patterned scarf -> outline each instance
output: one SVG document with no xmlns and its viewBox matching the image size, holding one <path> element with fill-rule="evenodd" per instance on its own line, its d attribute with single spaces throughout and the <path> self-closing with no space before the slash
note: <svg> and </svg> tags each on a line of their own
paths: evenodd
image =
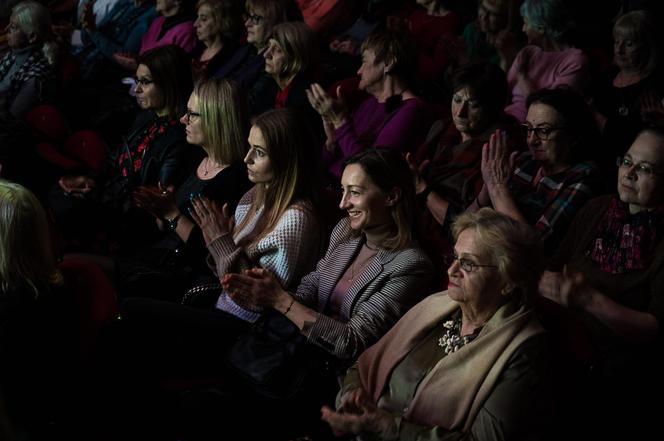
<svg viewBox="0 0 664 441">
<path fill-rule="evenodd" d="M 652 260 L 654 249 L 661 235 L 664 217 L 664 207 L 659 207 L 652 211 L 644 211 L 634 214 L 630 213 L 627 205 L 615 197 L 611 201 L 610 206 L 600 222 L 598 231 L 595 241 L 591 243 L 586 253 L 592 261 L 599 265 L 603 272 L 614 274 L 622 274 L 631 270 L 645 270 Z"/>
<path fill-rule="evenodd" d="M 133 173 L 137 173 L 141 169 L 144 157 L 156 138 L 164 134 L 169 127 L 177 125 L 179 121 L 175 118 L 165 117 L 160 117 L 148 125 L 143 131 L 133 138 L 133 141 L 130 145 L 129 142 L 125 143 L 123 152 L 118 156 L 117 160 L 121 170 L 122 176 L 126 177 Z"/>
<path fill-rule="evenodd" d="M 10 85 L 5 102 L 7 106 L 11 105 L 18 94 L 22 85 L 31 78 L 35 78 L 43 80 L 53 75 L 53 68 L 48 62 L 40 49 L 35 49 L 29 56 L 16 72 L 12 75 Z M 14 63 L 16 57 L 14 51 L 9 51 L 0 61 L 0 79 L 3 79 Z"/>
</svg>

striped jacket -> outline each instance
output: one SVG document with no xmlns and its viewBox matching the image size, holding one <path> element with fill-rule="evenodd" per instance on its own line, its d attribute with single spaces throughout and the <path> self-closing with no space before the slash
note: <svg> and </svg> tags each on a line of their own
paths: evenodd
<svg viewBox="0 0 664 441">
<path fill-rule="evenodd" d="M 395 251 L 381 250 L 369 263 L 362 273 L 353 283 L 342 304 L 341 311 L 342 321 L 334 319 L 323 314 L 337 282 L 351 263 L 365 242 L 365 235 L 354 236 L 347 217 L 339 222 L 332 233 L 329 247 L 324 258 L 319 261 L 315 270 L 303 278 L 295 295 L 300 302 L 320 312 L 315 322 L 306 325 L 302 332 L 308 336 L 308 341 L 321 347 L 340 359 L 354 359 L 366 348 L 374 343 L 392 327 L 408 309 L 433 291 L 433 266 L 427 256 L 416 246 Z"/>
</svg>

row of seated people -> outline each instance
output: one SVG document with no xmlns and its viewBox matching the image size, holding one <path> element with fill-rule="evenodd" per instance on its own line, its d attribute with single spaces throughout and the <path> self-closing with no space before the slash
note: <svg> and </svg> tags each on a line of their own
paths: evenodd
<svg viewBox="0 0 664 441">
<path fill-rule="evenodd" d="M 317 376 L 293 397 L 275 400 L 256 393 L 226 362 L 227 352 L 237 337 L 246 334 L 260 314 L 277 314 L 321 351 L 335 359 L 341 374 L 350 365 L 335 410 L 325 407 L 322 415 L 336 433 L 375 434 L 384 439 L 456 439 L 462 435 L 480 439 L 538 437 L 567 430 L 564 423 L 556 420 L 556 400 L 587 400 L 595 415 L 579 433 L 605 433 L 596 424 L 610 416 L 624 421 L 606 428 L 606 437 L 650 429 L 647 409 L 634 403 L 658 390 L 658 295 L 661 291 L 661 187 L 658 182 L 664 157 L 664 134 L 655 128 L 642 131 L 619 166 L 618 195 L 595 198 L 580 211 L 546 273 L 537 232 L 515 218 L 487 208 L 461 214 L 452 226 L 455 242 L 447 292 L 430 295 L 434 268 L 417 245 L 413 220 L 414 186 L 407 163 L 398 153 L 372 148 L 349 159 L 342 173 L 343 198 L 340 206 L 349 212 L 333 230 L 327 253 L 314 270 L 298 281 L 306 268 L 289 281 L 282 280 L 284 259 L 316 247 L 315 215 L 315 195 L 297 194 L 270 231 L 257 232 L 271 190 L 276 192 L 287 178 L 272 160 L 278 145 L 271 130 L 294 132 L 286 110 L 264 114 L 253 126 L 247 166 L 256 185 L 235 210 L 236 227 L 229 226 L 226 212 L 206 198 L 193 198 L 191 229 L 199 227 L 221 282 L 203 287 L 216 293 L 216 308 L 134 297 L 121 302 L 121 320 L 112 324 L 101 348 L 103 381 L 94 383 L 82 402 L 100 402 L 85 419 L 95 427 L 110 423 L 97 413 L 113 418 L 119 439 L 132 433 L 166 439 L 206 439 L 229 432 L 227 422 L 241 423 L 248 437 L 292 435 L 302 428 L 288 419 L 297 414 L 307 422 L 333 387 L 335 377 Z M 24 317 L 42 317 L 63 307 L 52 294 L 59 284 L 48 249 L 27 250 L 19 235 L 47 234 L 45 216 L 34 196 L 20 186 L 4 182 L 1 202 L 11 216 L 4 227 L 10 266 L 3 288 L 3 339 L 9 367 L 23 364 L 15 352 L 33 336 L 44 338 L 45 326 L 62 332 L 64 323 L 23 321 Z M 594 372 L 587 378 L 591 382 L 561 398 L 553 390 L 561 360 L 551 360 L 548 341 L 532 307 L 538 294 L 578 313 L 595 347 Z M 225 378 L 216 401 L 193 402 L 209 411 L 192 420 L 186 407 L 179 412 L 155 404 L 155 379 L 181 373 L 198 376 L 214 373 Z M 241 243 L 251 222 L 254 243 Z M 2 374 L 15 379 L 16 371 L 5 369 Z M 266 425 L 251 425 L 259 414 Z M 21 273 L 21 263 L 32 271 Z"/>
<path fill-rule="evenodd" d="M 127 202 L 132 196 L 136 199 L 137 205 L 141 205 L 154 215 L 165 225 L 177 230 L 181 223 L 187 226 L 185 220 L 187 209 L 185 201 L 185 216 L 178 217 L 178 213 L 173 211 L 171 201 L 166 204 L 162 199 L 161 203 L 168 205 L 170 210 L 167 214 L 166 209 L 157 207 L 159 198 L 166 199 L 171 199 L 173 190 L 169 189 L 169 183 L 177 184 L 176 180 L 170 180 L 166 168 L 164 168 L 164 180 L 151 178 L 142 181 L 141 184 L 147 184 L 149 187 L 139 189 L 135 195 L 132 195 L 132 191 L 136 188 L 135 182 L 124 182 L 132 179 L 122 179 L 132 175 L 132 172 L 140 172 L 149 175 L 150 169 L 147 164 L 153 164 L 157 161 L 146 161 L 145 169 L 142 168 L 144 161 L 132 161 L 132 157 L 140 148 L 143 142 L 143 150 L 137 153 L 142 153 L 148 143 L 150 143 L 161 135 L 167 132 L 169 128 L 178 127 L 176 120 L 162 130 L 162 126 L 155 125 L 151 134 L 149 129 L 142 129 L 140 140 L 129 146 L 129 151 L 121 151 L 112 163 L 116 167 L 115 176 L 119 177 L 122 176 L 119 180 L 123 188 L 119 200 L 123 202 L 120 205 L 128 206 Z M 535 115 L 530 120 L 526 119 L 530 124 L 527 128 L 528 137 L 527 138 L 529 146 L 531 150 L 530 154 L 534 157 L 540 155 L 540 164 L 535 164 L 538 166 L 534 174 L 535 186 L 548 177 L 549 171 L 545 169 L 551 165 L 549 156 L 546 148 L 551 147 L 555 150 L 559 147 L 563 153 L 572 146 L 578 145 L 578 141 L 583 138 L 579 134 L 571 130 L 569 134 L 564 133 L 570 137 L 568 141 L 558 134 L 565 131 L 567 127 L 561 127 L 561 122 L 557 117 L 566 123 L 571 120 L 576 122 L 576 118 L 567 116 L 568 114 L 564 107 L 557 108 L 555 100 L 551 105 L 551 101 L 547 101 L 545 92 L 545 98 L 535 98 L 531 106 L 536 106 L 533 110 Z M 512 172 L 508 166 L 506 150 L 506 141 L 501 133 L 495 133 L 493 137 L 488 139 L 488 146 L 483 150 L 487 153 L 481 164 L 480 172 L 484 171 L 483 176 L 486 187 L 485 192 L 479 191 L 476 201 L 476 205 L 487 205 L 490 201 L 497 210 L 506 212 L 519 219 L 528 218 L 517 211 L 511 211 L 514 207 L 509 205 L 509 198 L 505 199 L 505 181 L 500 181 Z M 216 247 L 210 247 L 210 232 L 205 229 L 213 228 L 211 236 L 219 235 L 224 236 L 228 239 L 228 225 L 225 231 L 217 226 L 226 224 L 225 218 L 230 216 L 231 210 L 225 214 L 223 209 L 221 211 L 209 208 L 209 203 L 204 200 L 200 201 L 195 199 L 189 204 L 194 212 L 189 219 L 190 226 L 187 228 L 195 229 L 194 223 L 199 224 L 200 231 L 199 236 L 203 236 L 202 240 L 211 248 L 210 251 L 214 258 Z M 138 92 L 141 105 L 159 115 L 164 116 L 168 115 L 172 121 L 181 114 L 185 113 L 182 107 L 177 111 L 172 113 L 162 107 L 163 102 L 160 103 L 160 91 L 154 87 L 152 81 L 156 81 L 152 77 L 158 77 L 157 72 L 159 72 L 159 67 L 152 64 L 150 60 L 144 63 L 140 63 L 138 67 L 139 71 L 139 81 Z M 348 120 L 356 115 L 349 116 L 344 112 L 339 112 L 338 109 L 324 93 L 324 92 L 313 87 L 310 91 L 310 97 L 313 107 L 325 114 L 327 123 L 336 129 L 335 135 L 341 130 L 346 129 L 346 133 L 342 132 L 342 134 L 354 134 L 348 128 Z M 658 171 L 659 161 L 654 158 L 645 158 L 638 152 L 630 152 L 630 154 L 623 159 L 621 168 L 628 181 L 637 181 L 645 175 L 646 183 L 648 178 L 656 178 Z M 270 131 L 259 127 L 260 133 L 267 147 L 262 157 L 256 150 L 256 145 L 261 145 L 260 141 L 256 141 L 257 137 L 255 131 L 253 138 L 251 132 L 248 133 L 252 150 L 251 150 L 246 159 L 250 173 L 248 178 L 257 178 L 256 172 L 259 180 L 263 171 L 260 167 L 260 159 L 265 158 L 265 154 L 271 161 L 289 155 L 283 155 L 277 154 L 270 155 L 270 149 L 269 136 L 265 133 Z M 199 117 L 200 124 L 205 119 L 201 116 L 205 114 L 204 106 L 200 105 L 192 98 L 186 112 L 186 116 L 182 118 L 184 123 L 187 125 L 186 136 L 187 140 L 192 144 L 199 144 L 203 146 L 205 151 L 209 141 L 202 139 L 195 142 L 191 136 L 196 136 L 196 121 Z M 217 299 L 217 305 L 221 305 L 219 309 L 236 313 L 231 315 L 252 319 L 252 313 L 256 306 L 249 302 L 245 305 L 246 300 L 228 298 L 228 292 Z M 379 95 L 379 90 L 372 75 L 380 77 L 381 75 L 386 76 L 385 70 L 391 70 L 395 65 L 388 67 L 385 60 L 372 60 L 360 71 L 361 80 L 370 86 L 367 91 L 372 90 Z M 97 182 L 78 179 L 73 182 L 70 178 L 62 181 L 62 187 L 55 192 L 63 195 L 63 190 L 70 194 L 67 197 L 74 201 L 77 197 L 92 193 L 92 188 L 96 186 Z M 270 231 L 270 224 L 266 219 L 262 226 L 258 219 L 245 217 L 244 219 L 237 219 L 240 226 L 253 228 L 254 231 L 257 225 Z M 217 273 L 213 280 L 222 277 L 224 273 L 229 271 L 229 262 L 221 262 L 227 259 L 228 256 L 217 254 L 215 261 L 217 268 Z M 457 118 L 460 123 L 464 123 L 463 118 L 464 112 L 468 112 L 472 104 L 461 95 L 453 101 L 453 105 L 456 103 L 459 107 L 462 118 Z M 207 162 L 200 162 L 197 174 L 197 179 L 201 180 L 200 178 L 209 174 L 211 165 L 209 158 L 213 155 L 207 150 L 208 158 Z M 400 84 L 388 75 L 387 79 L 379 78 L 379 82 L 384 86 L 393 87 Z M 426 185 L 420 187 L 422 195 L 420 199 L 424 200 L 428 203 L 429 199 L 433 197 L 433 191 L 428 191 Z M 257 202 L 254 207 L 245 211 L 249 213 L 256 213 L 256 208 L 261 211 L 260 207 L 266 201 L 270 201 L 269 192 L 266 192 L 264 201 Z M 346 208 L 351 215 L 350 220 L 352 221 L 353 217 L 358 216 L 362 218 L 363 214 L 361 209 Z M 255 256 L 250 261 L 259 261 L 261 267 L 266 267 L 275 272 L 279 276 L 278 269 L 271 268 L 269 264 L 261 262 L 259 257 Z M 296 123 L 291 122 L 290 126 L 285 129 L 288 133 L 295 133 L 299 131 Z M 304 161 L 310 172 L 316 168 L 311 165 L 320 162 L 312 158 L 310 161 Z M 255 201 L 254 196 L 246 196 L 250 199 L 239 205 L 253 206 Z M 299 268 L 295 263 L 290 269 L 297 268 L 296 270 L 301 272 L 300 276 L 295 277 L 296 280 L 302 275 L 307 272 L 306 268 Z M 147 230 L 140 229 L 132 231 L 138 239 L 144 238 L 142 233 Z M 540 229 L 545 235 L 549 234 L 546 228 L 549 221 L 543 221 Z M 540 113 L 544 113 L 547 118 L 544 123 L 540 123 L 536 118 Z M 89 203 L 95 195 L 80 197 L 82 203 Z M 343 172 L 347 170 L 340 163 L 337 174 L 342 178 L 343 185 Z M 316 243 L 316 241 L 300 240 L 295 240 L 298 245 L 305 243 L 309 245 Z M 152 54 L 156 56 L 170 51 L 175 53 L 178 50 L 166 49 L 163 51 L 157 51 Z M 220 104 L 224 99 L 216 99 L 211 107 L 222 107 Z M 555 96 L 564 96 L 570 94 L 563 91 L 549 94 Z M 395 130 L 396 134 L 391 137 L 386 137 L 386 142 L 399 135 L 402 130 Z M 246 248 L 246 254 L 250 254 L 252 249 L 251 242 L 246 242 L 249 244 Z M 625 184 L 623 191 L 628 193 L 633 186 Z M 173 63 L 172 60 L 165 65 L 172 66 L 179 66 L 183 63 Z M 184 161 L 175 159 L 175 164 L 182 165 L 185 170 Z M 282 310 L 291 312 L 291 307 L 298 308 L 293 303 L 288 307 Z M 558 99 L 569 104 L 571 98 L 567 97 Z M 159 151 L 154 153 L 164 152 L 165 149 L 171 151 L 170 146 L 163 149 L 154 149 Z M 194 95 L 196 100 L 201 99 L 202 92 Z M 310 190 L 315 188 L 315 186 L 304 185 L 304 187 Z M 242 211 L 235 211 L 235 216 L 243 215 Z M 144 68 L 148 68 L 149 75 L 146 75 L 145 69 L 141 70 L 141 64 Z M 564 162 L 552 165 L 558 166 L 563 165 L 569 165 Z M 231 115 L 227 109 L 221 115 Z M 315 191 L 312 191 L 311 199 L 315 200 Z M 404 97 L 404 101 L 411 101 L 410 96 Z M 362 145 L 356 141 L 354 145 L 358 145 L 362 151 Z M 213 127 L 213 122 L 202 126 Z M 247 134 L 240 134 L 240 139 L 244 139 Z M 581 175 L 584 176 L 592 173 L 584 171 Z M 224 320 L 226 322 L 223 326 L 227 326 L 228 321 L 234 322 L 234 320 Z M 223 164 L 217 164 L 219 169 L 224 168 Z M 381 63 L 383 64 L 382 68 L 374 68 Z M 270 182 L 267 188 L 275 188 Z M 268 175 L 272 174 L 273 170 L 267 170 Z M 368 143 L 363 147 L 367 147 L 375 143 Z M 287 205 L 291 201 L 280 201 Z M 298 167 L 298 170 L 306 170 L 307 168 Z M 561 203 L 562 206 L 566 206 L 566 200 Z M 158 187 L 157 183 L 162 183 L 162 188 Z M 85 209 L 83 213 L 89 213 L 89 209 Z M 240 237 L 236 245 L 240 245 L 241 239 Z M 289 147 L 288 152 L 292 154 L 291 147 Z M 231 260 L 237 258 L 231 254 Z M 221 89 L 221 82 L 216 87 Z M 232 278 L 227 282 L 232 285 Z M 213 117 L 212 121 L 218 121 L 220 118 L 214 119 Z M 582 109 L 582 106 L 578 108 L 571 105 L 576 109 Z M 241 244 L 241 248 L 245 249 L 244 244 Z M 272 231 L 276 229 L 273 223 Z M 641 255 L 641 249 L 636 253 Z M 237 264 L 240 269 L 244 266 Z M 470 264 L 471 272 L 474 267 Z M 234 100 L 234 104 L 241 100 Z M 593 169 L 587 165 L 586 169 Z M 118 213 L 111 209 L 111 213 Z M 186 190 L 184 199 L 187 199 Z M 183 236 L 178 235 L 181 241 Z M 534 218 L 538 220 L 541 215 Z M 276 250 L 283 251 L 281 247 Z M 272 306 L 268 304 L 259 306 Z M 179 184 L 174 186 L 179 189 Z M 146 54 L 147 60 L 149 60 L 148 54 Z M 297 145 L 296 141 L 291 145 Z M 294 187 L 300 189 L 300 185 Z M 232 261 L 231 266 L 236 265 Z M 464 263 L 468 268 L 468 262 Z M 312 143 L 304 142 L 305 145 Z M 648 208 L 653 208 L 646 205 L 644 206 Z M 233 289 L 225 288 L 227 291 Z M 552 152 L 558 155 L 559 152 Z M 236 91 L 236 96 L 240 93 Z M 378 102 L 380 100 L 374 96 Z M 552 110 L 557 113 L 552 114 Z M 463 135 L 463 130 L 459 130 Z M 636 167 L 632 166 L 636 162 Z M 374 177 L 374 181 L 379 179 Z M 190 196 L 194 192 L 189 192 Z M 256 249 L 260 252 L 260 247 Z M 290 253 L 285 253 L 287 257 Z M 490 271 L 488 270 L 478 270 L 481 271 Z M 247 127 L 248 123 L 243 125 Z M 307 151 L 312 149 L 303 149 Z M 579 121 L 583 121 L 582 117 Z M 455 125 L 458 121 L 454 121 Z M 240 122 L 239 126 L 243 126 Z M 244 144 L 243 140 L 240 144 Z M 342 144 L 341 140 L 338 144 Z M 550 143 L 547 141 L 555 141 Z M 568 161 L 567 157 L 564 161 Z M 555 167 L 551 170 L 555 171 Z M 183 176 L 187 174 L 183 172 Z M 390 193 L 386 189 L 385 192 Z M 131 301 L 127 304 L 131 305 Z M 234 327 L 236 325 L 228 325 Z M 370 100 L 368 103 L 372 104 Z M 476 199 L 469 199 L 473 201 Z"/>
</svg>

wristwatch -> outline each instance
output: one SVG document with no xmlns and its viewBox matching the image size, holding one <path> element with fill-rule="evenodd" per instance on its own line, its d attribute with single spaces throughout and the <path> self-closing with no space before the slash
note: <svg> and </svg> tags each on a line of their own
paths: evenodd
<svg viewBox="0 0 664 441">
<path fill-rule="evenodd" d="M 181 214 L 179 214 L 173 218 L 165 218 L 167 229 L 171 231 L 175 231 L 177 227 L 178 222 L 181 216 Z"/>
</svg>

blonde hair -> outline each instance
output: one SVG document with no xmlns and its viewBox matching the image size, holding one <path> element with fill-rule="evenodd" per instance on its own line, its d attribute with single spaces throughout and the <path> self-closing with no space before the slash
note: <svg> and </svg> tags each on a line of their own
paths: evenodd
<svg viewBox="0 0 664 441">
<path fill-rule="evenodd" d="M 619 16 L 613 27 L 613 36 L 615 37 L 618 31 L 622 31 L 631 39 L 636 41 L 641 47 L 642 57 L 639 68 L 642 74 L 645 76 L 652 74 L 657 67 L 660 55 L 659 40 L 661 33 L 651 15 L 648 11 L 642 10 L 635 10 Z"/>
<path fill-rule="evenodd" d="M 238 84 L 232 81 L 223 79 L 210 79 L 196 84 L 193 94 L 197 97 L 201 116 L 201 128 L 207 141 L 205 147 L 210 158 L 218 163 L 231 164 L 241 161 L 247 153 L 247 136 L 249 129 L 249 122 L 246 97 Z"/>
<path fill-rule="evenodd" d="M 286 22 L 275 25 L 269 38 L 267 39 L 274 39 L 286 56 L 286 61 L 279 75 L 284 78 L 287 78 L 311 67 L 317 62 L 318 56 L 318 46 L 316 42 L 316 35 L 305 22 Z"/>
<path fill-rule="evenodd" d="M 55 267 L 55 261 L 52 251 L 48 224 L 45 212 L 33 193 L 21 185 L 2 180 L 0 180 L 0 291 L 7 292 L 14 289 L 28 288 L 36 297 L 54 281 L 59 274 Z"/>
<path fill-rule="evenodd" d="M 503 281 L 513 286 L 516 294 L 521 296 L 521 301 L 525 302 L 532 296 L 536 294 L 539 280 L 544 267 L 544 262 L 540 246 L 540 241 L 534 229 L 529 225 L 519 222 L 508 216 L 489 208 L 483 208 L 473 213 L 465 213 L 456 218 L 452 226 L 452 231 L 455 243 L 462 231 L 469 229 L 475 230 L 483 250 L 483 254 L 491 264 L 496 265 Z"/>
<path fill-rule="evenodd" d="M 201 6 L 206 5 L 210 7 L 212 19 L 216 28 L 216 33 L 231 38 L 235 38 L 239 33 L 242 28 L 242 24 L 240 11 L 239 2 L 231 0 L 199 0 L 196 4 L 196 12 Z"/>
<path fill-rule="evenodd" d="M 22 33 L 26 34 L 34 34 L 42 46 L 42 51 L 49 64 L 55 64 L 58 51 L 58 47 L 54 40 L 54 36 L 52 32 L 51 18 L 49 10 L 45 6 L 38 2 L 33 0 L 28 0 L 18 3 L 12 10 L 12 16 L 15 17 Z"/>
</svg>

